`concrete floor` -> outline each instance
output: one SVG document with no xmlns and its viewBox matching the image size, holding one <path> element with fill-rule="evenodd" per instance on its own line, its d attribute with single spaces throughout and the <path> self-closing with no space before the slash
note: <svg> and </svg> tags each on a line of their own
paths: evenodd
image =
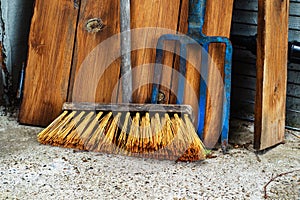
<svg viewBox="0 0 300 200">
<path fill-rule="evenodd" d="M 272 177 L 285 172 L 300 170 L 300 140 L 289 132 L 286 133 L 286 143 L 278 146 L 262 154 L 256 154 L 252 147 L 253 135 L 253 124 L 244 122 L 234 121 L 231 126 L 231 142 L 229 154 L 223 155 L 219 149 L 213 152 L 216 157 L 199 162 L 189 163 L 180 163 L 128 157 L 89 152 L 80 152 L 72 150 L 42 145 L 36 141 L 36 134 L 42 129 L 19 125 L 14 117 L 0 116 L 0 199 L 175 199 L 251 199 L 255 200 L 264 199 L 264 186 Z M 268 199 L 300 199 L 300 172 L 296 171 L 275 179 L 267 188 Z"/>
</svg>

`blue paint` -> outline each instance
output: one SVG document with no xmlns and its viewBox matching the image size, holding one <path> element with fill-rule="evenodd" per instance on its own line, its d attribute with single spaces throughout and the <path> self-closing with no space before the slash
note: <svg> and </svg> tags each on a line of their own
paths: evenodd
<svg viewBox="0 0 300 200">
<path fill-rule="evenodd" d="M 232 46 L 230 40 L 225 37 L 210 37 L 205 35 L 202 31 L 204 23 L 205 17 L 206 4 L 206 0 L 190 0 L 189 3 L 188 31 L 187 36 L 168 34 L 164 35 L 160 37 L 157 45 L 156 64 L 162 64 L 163 50 L 163 43 L 168 40 L 178 41 L 181 45 L 180 52 L 180 68 L 181 78 L 179 78 L 179 82 L 177 99 L 177 103 L 180 104 L 183 102 L 185 84 L 184 77 L 186 73 L 186 49 L 187 45 L 192 44 L 200 44 L 207 52 L 210 43 L 222 43 L 226 45 L 225 58 L 224 75 L 225 73 L 224 83 L 225 97 L 223 101 L 222 122 L 221 141 L 223 150 L 226 150 L 228 143 L 229 118 L 230 112 L 230 103 L 231 81 L 232 50 Z M 204 80 L 207 79 L 207 72 L 203 74 L 202 67 L 201 67 L 201 71 L 200 94 L 199 101 L 198 124 L 197 131 L 200 138 L 203 138 L 204 123 L 205 119 L 207 86 Z M 154 83 L 152 94 L 152 103 L 157 103 L 159 85 Z M 156 81 L 161 79 L 161 69 L 155 66 L 154 76 Z M 208 59 L 202 51 L 202 57 L 201 66 L 207 65 Z"/>
<path fill-rule="evenodd" d="M 203 139 L 203 134 L 205 119 L 206 106 L 207 86 L 205 80 L 207 80 L 207 69 L 205 72 L 203 67 L 201 67 L 201 72 L 200 70 L 201 75 L 200 84 L 200 91 L 199 104 L 198 119 L 197 132 L 200 138 Z M 204 66 L 208 64 L 208 57 L 204 54 L 206 53 L 202 51 L 201 62 L 201 66 Z M 204 44 L 203 47 L 204 48 L 207 53 L 208 51 L 209 44 Z"/>
<path fill-rule="evenodd" d="M 182 76 L 179 76 L 178 86 L 177 99 L 177 104 L 182 104 L 184 100 L 185 81 L 186 69 L 186 59 L 185 59 L 187 55 L 187 51 L 186 46 L 185 44 L 181 44 L 180 49 L 180 64 L 179 71 L 181 75 Z"/>
</svg>

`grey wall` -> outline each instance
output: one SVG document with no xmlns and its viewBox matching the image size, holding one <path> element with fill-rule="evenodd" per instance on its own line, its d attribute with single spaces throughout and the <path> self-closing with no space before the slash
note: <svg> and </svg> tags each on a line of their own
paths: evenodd
<svg viewBox="0 0 300 200">
<path fill-rule="evenodd" d="M 232 115 L 237 117 L 246 118 L 254 118 L 254 108 L 256 76 L 256 57 L 249 51 L 239 46 L 234 46 L 233 65 L 233 77 L 232 100 Z M 231 34 L 234 35 L 242 35 L 247 36 L 257 34 L 257 11 L 258 9 L 257 0 L 235 0 Z M 287 99 L 287 125 L 297 128 L 300 128 L 300 65 L 296 64 L 287 64 L 288 72 Z M 291 0 L 290 3 L 289 32 L 289 41 L 295 40 L 300 41 L 300 0 Z"/>
<path fill-rule="evenodd" d="M 27 43 L 30 26 L 31 16 L 32 18 L 34 0 L 0 0 L 1 7 L 0 8 L 1 21 L 2 23 L 0 29 L 0 41 L 4 46 L 4 52 L 6 56 L 6 65 L 10 72 L 13 76 L 13 92 L 15 92 L 18 84 L 18 79 L 22 62 L 25 62 L 27 58 Z M 2 91 L 1 87 L 0 91 Z"/>
</svg>

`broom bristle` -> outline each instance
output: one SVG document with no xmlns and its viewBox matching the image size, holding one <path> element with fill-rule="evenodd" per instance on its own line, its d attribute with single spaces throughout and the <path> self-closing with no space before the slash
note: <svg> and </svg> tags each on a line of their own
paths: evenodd
<svg viewBox="0 0 300 200">
<path fill-rule="evenodd" d="M 120 112 L 115 115 L 111 112 L 102 112 L 90 111 L 86 113 L 85 111 L 64 111 L 60 116 L 38 135 L 38 141 L 43 144 L 47 144 L 69 148 L 74 148 L 82 150 L 109 153 L 117 153 L 123 155 L 136 156 L 149 158 L 174 160 L 183 161 L 193 161 L 205 159 L 206 155 L 206 151 L 204 146 L 197 134 L 191 121 L 187 113 L 181 118 L 178 114 L 170 115 L 167 113 L 162 116 L 157 112 L 151 117 L 147 111 L 142 117 L 138 111 L 131 119 L 131 112 L 126 112 L 125 114 Z"/>
</svg>

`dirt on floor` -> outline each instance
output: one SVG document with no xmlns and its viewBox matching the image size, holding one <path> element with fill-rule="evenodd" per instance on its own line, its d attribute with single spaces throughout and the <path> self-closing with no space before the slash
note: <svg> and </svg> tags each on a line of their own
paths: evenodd
<svg viewBox="0 0 300 200">
<path fill-rule="evenodd" d="M 175 199 L 251 199 L 255 200 L 262 199 L 300 199 L 300 140 L 297 136 L 299 132 L 286 131 L 286 142 L 264 152 L 258 153 L 253 149 L 253 124 L 244 121 L 232 120 L 231 125 L 229 153 L 224 155 L 219 148 L 213 151 L 215 157 L 203 161 L 188 163 L 176 163 L 172 161 L 164 161 L 88 152 L 82 152 L 74 150 L 42 145 L 37 142 L 36 137 L 41 128 L 19 125 L 15 116 L 2 115 L 0 121 L 0 199 Z"/>
</svg>

